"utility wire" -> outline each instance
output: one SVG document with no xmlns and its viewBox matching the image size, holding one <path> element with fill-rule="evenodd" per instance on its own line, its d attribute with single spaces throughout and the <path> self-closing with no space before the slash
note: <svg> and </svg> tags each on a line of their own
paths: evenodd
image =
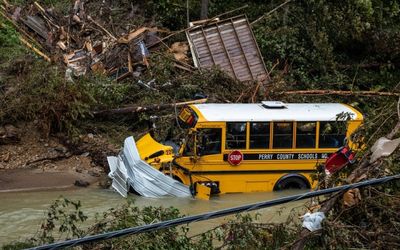
<svg viewBox="0 0 400 250">
<path fill-rule="evenodd" d="M 392 181 L 400 179 L 400 174 L 390 176 L 377 179 L 373 179 L 357 183 L 340 186 L 321 190 L 313 191 L 301 194 L 284 197 L 268 201 L 245 205 L 202 214 L 184 217 L 161 222 L 114 231 L 85 237 L 77 239 L 73 239 L 61 242 L 54 243 L 29 249 L 41 250 L 44 249 L 56 249 L 75 246 L 98 241 L 129 235 L 131 235 L 148 232 L 171 227 L 220 217 L 226 216 L 232 214 L 260 209 L 295 201 L 337 192 L 341 192 L 356 188 L 383 184 Z"/>
</svg>

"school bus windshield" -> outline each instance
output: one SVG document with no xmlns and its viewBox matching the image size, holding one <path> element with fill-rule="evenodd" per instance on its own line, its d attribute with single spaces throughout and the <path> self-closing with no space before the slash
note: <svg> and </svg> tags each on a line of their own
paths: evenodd
<svg viewBox="0 0 400 250">
<path fill-rule="evenodd" d="M 222 128 L 206 128 L 204 129 L 198 129 L 194 131 L 190 131 L 187 136 L 184 144 L 183 155 L 186 156 L 194 156 L 196 152 L 198 156 L 204 155 L 217 154 L 221 154 L 221 142 Z"/>
</svg>

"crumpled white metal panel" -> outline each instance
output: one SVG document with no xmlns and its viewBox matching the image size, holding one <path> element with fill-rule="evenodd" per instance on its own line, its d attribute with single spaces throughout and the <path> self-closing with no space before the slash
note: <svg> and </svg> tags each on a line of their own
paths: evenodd
<svg viewBox="0 0 400 250">
<path fill-rule="evenodd" d="M 191 195 L 189 187 L 155 169 L 140 158 L 135 142 L 132 136 L 125 139 L 123 150 L 118 157 L 108 157 L 108 161 L 110 166 L 110 171 L 109 175 L 113 180 L 113 188 L 117 190 L 122 196 L 126 197 L 127 191 L 124 187 L 131 187 L 142 196 L 156 198 L 165 196 L 186 197 L 190 197 Z"/>
<path fill-rule="evenodd" d="M 113 181 L 112 182 L 112 187 L 125 198 L 127 197 L 128 190 L 127 181 L 127 171 L 125 166 L 122 161 L 117 157 L 111 156 L 106 158 L 110 167 L 110 171 L 109 176 Z"/>
</svg>

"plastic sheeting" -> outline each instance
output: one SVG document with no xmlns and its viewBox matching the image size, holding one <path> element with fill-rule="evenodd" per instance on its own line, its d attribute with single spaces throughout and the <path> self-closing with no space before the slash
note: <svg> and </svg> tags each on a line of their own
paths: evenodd
<svg viewBox="0 0 400 250">
<path fill-rule="evenodd" d="M 371 149 L 372 153 L 371 160 L 370 158 L 370 163 L 374 162 L 381 157 L 386 156 L 388 156 L 393 153 L 394 150 L 399 146 L 400 142 L 400 138 L 394 139 L 395 140 L 390 140 L 384 137 L 380 137 L 374 144 Z"/>
<path fill-rule="evenodd" d="M 321 223 L 325 218 L 325 216 L 323 212 L 316 212 L 314 213 L 306 213 L 303 217 L 303 222 L 302 226 L 312 232 L 316 230 L 318 230 L 322 228 Z"/>
<path fill-rule="evenodd" d="M 141 159 L 134 140 L 132 136 L 125 139 L 123 151 L 116 157 L 107 157 L 110 168 L 109 177 L 113 179 L 112 186 L 113 188 L 124 197 L 127 197 L 127 193 L 131 187 L 142 196 L 156 198 L 165 196 L 186 197 L 190 197 L 191 195 L 189 187 L 155 169 L 151 166 Z"/>
</svg>

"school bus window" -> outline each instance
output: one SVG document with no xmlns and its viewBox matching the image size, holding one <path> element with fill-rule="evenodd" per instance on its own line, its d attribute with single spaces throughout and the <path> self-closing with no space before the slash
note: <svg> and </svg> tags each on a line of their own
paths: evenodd
<svg viewBox="0 0 400 250">
<path fill-rule="evenodd" d="M 316 144 L 316 122 L 297 122 L 296 131 L 296 147 L 299 148 L 315 148 Z"/>
<path fill-rule="evenodd" d="M 253 149 L 264 149 L 269 148 L 270 134 L 270 126 L 269 122 L 253 122 L 251 123 L 250 124 L 250 148 Z"/>
<path fill-rule="evenodd" d="M 232 122 L 226 124 L 226 148 L 229 149 L 245 149 L 246 147 L 246 122 Z"/>
<path fill-rule="evenodd" d="M 206 129 L 199 129 L 198 132 L 198 143 L 199 149 L 198 151 L 199 155 L 203 155 L 220 154 L 221 152 L 221 139 L 222 129 L 220 128 L 208 128 Z"/>
<path fill-rule="evenodd" d="M 274 122 L 273 137 L 273 148 L 279 149 L 284 148 L 292 148 L 293 134 L 293 124 L 290 122 Z"/>
<path fill-rule="evenodd" d="M 320 126 L 319 145 L 320 148 L 337 148 L 343 146 L 346 133 L 346 124 L 347 123 L 343 122 L 331 121 L 333 122 L 320 122 Z"/>
</svg>

